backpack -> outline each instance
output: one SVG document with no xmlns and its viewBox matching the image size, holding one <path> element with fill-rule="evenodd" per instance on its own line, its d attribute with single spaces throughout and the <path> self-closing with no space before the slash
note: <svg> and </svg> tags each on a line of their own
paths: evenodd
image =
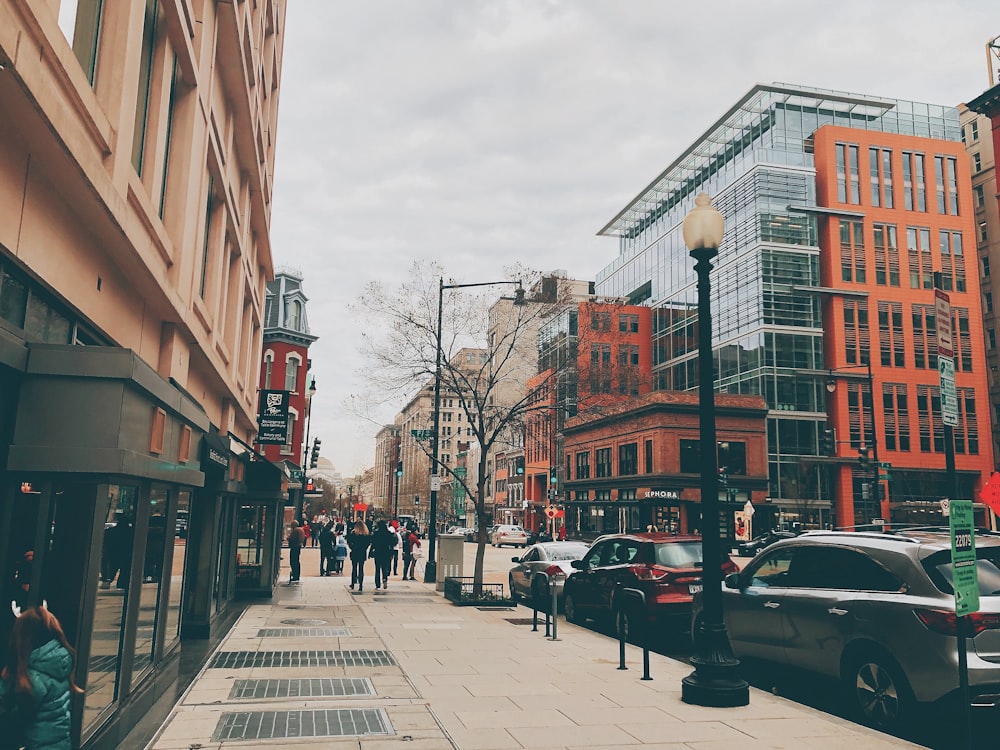
<svg viewBox="0 0 1000 750">
<path fill-rule="evenodd" d="M 408 531 L 403 538 L 402 545 L 402 550 L 404 555 L 410 555 L 411 551 L 410 535 Z"/>
</svg>

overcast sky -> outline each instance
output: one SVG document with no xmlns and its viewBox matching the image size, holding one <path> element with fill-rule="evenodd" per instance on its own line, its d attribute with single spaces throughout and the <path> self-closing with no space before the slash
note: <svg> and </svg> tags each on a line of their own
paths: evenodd
<svg viewBox="0 0 1000 750">
<path fill-rule="evenodd" d="M 395 415 L 391 409 L 366 420 L 355 416 L 350 404 L 366 365 L 360 350 L 359 322 L 347 309 L 371 280 L 395 285 L 415 259 L 438 261 L 459 284 L 504 278 L 503 268 L 516 261 L 542 272 L 564 269 L 574 278 L 591 279 L 616 256 L 617 242 L 595 234 L 756 82 L 781 82 L 950 105 L 971 99 L 989 87 L 985 45 L 1000 30 L 997 0 L 754 0 L 363 0 L 288 0 L 272 218 L 273 262 L 302 271 L 311 332 L 320 338 L 309 350 L 318 387 L 310 435 L 322 437 L 322 453 L 347 477 L 374 464 L 374 434 Z"/>
</svg>

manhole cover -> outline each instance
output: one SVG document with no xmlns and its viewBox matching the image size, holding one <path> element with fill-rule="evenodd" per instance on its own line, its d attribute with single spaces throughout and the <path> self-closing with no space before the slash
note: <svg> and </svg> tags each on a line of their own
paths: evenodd
<svg viewBox="0 0 1000 750">
<path fill-rule="evenodd" d="M 281 620 L 281 623 L 286 625 L 309 626 L 314 626 L 325 625 L 329 621 L 321 619 L 298 618 L 294 619 Z"/>
<path fill-rule="evenodd" d="M 530 625 L 534 622 L 532 618 L 503 618 L 508 622 L 512 624 L 519 625 Z"/>
<path fill-rule="evenodd" d="M 306 627 L 302 628 L 267 628 L 259 629 L 257 633 L 257 638 L 288 637 L 347 637 L 351 635 L 350 629 L 342 627 Z"/>
<path fill-rule="evenodd" d="M 382 709 L 335 709 L 311 711 L 275 711 L 223 713 L 212 736 L 215 741 L 277 738 L 388 735 L 391 731 L 387 717 Z"/>
<path fill-rule="evenodd" d="M 240 700 L 295 697 L 374 696 L 376 691 L 368 678 L 313 678 L 315 679 L 236 680 L 229 696 L 230 700 Z"/>
<path fill-rule="evenodd" d="M 378 650 L 343 650 L 339 651 L 264 651 L 257 652 L 247 651 L 218 652 L 210 663 L 210 668 L 255 668 L 259 667 L 346 666 L 395 666 L 396 662 L 389 652 Z"/>
</svg>

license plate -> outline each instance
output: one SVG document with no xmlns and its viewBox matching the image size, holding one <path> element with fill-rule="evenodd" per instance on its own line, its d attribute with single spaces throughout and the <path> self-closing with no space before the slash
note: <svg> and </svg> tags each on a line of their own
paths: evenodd
<svg viewBox="0 0 1000 750">
<path fill-rule="evenodd" d="M 689 593 L 693 594 L 697 593 L 702 592 L 703 588 L 703 584 L 689 584 Z"/>
</svg>

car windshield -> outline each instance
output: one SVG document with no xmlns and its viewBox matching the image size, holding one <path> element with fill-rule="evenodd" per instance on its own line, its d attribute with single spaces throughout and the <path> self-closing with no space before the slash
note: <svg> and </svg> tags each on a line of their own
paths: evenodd
<svg viewBox="0 0 1000 750">
<path fill-rule="evenodd" d="M 980 596 L 1000 596 L 1000 547 L 983 547 L 977 549 L 977 575 L 979 592 Z M 925 568 L 937 588 L 944 593 L 953 595 L 954 591 L 952 584 L 953 576 L 950 551 L 946 550 L 930 556 L 924 563 Z"/>
<path fill-rule="evenodd" d="M 664 543 L 655 545 L 656 564 L 668 567 L 700 567 L 702 563 L 702 550 L 700 541 L 692 541 L 688 542 L 680 542 Z"/>
<path fill-rule="evenodd" d="M 581 559 L 589 549 L 586 545 L 581 544 L 579 545 L 571 545 L 561 546 L 554 548 L 548 548 L 546 551 L 548 559 L 552 561 L 563 561 Z"/>
</svg>

